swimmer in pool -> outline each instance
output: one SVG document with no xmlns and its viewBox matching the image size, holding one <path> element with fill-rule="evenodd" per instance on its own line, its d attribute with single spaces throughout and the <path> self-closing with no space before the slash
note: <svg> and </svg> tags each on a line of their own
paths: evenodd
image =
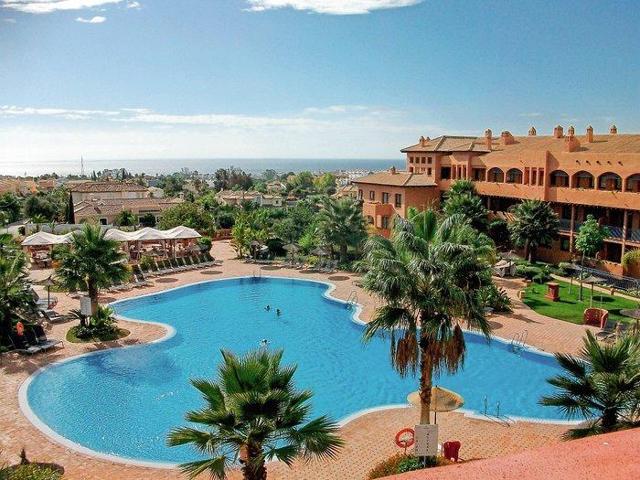
<svg viewBox="0 0 640 480">
<path fill-rule="evenodd" d="M 280 309 L 276 309 L 276 313 L 278 317 L 279 315 L 280 317 L 281 313 Z"/>
<path fill-rule="evenodd" d="M 271 309 L 270 305 L 267 305 L 265 308 L 266 311 L 270 311 Z"/>
</svg>

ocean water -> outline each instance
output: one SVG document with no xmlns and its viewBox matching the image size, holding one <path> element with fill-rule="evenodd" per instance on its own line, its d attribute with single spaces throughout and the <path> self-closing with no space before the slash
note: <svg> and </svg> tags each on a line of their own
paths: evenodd
<svg viewBox="0 0 640 480">
<path fill-rule="evenodd" d="M 222 348 L 239 353 L 258 347 L 262 339 L 267 339 L 270 349 L 284 349 L 284 364 L 298 364 L 295 380 L 298 387 L 312 389 L 313 415 L 328 415 L 337 421 L 364 409 L 395 404 L 406 404 L 406 396 L 417 389 L 417 378 L 401 378 L 390 366 L 388 339 L 378 337 L 365 344 L 362 340 L 363 326 L 352 321 L 354 312 L 343 303 L 325 297 L 327 285 L 316 282 L 262 277 L 208 282 L 114 304 L 115 311 L 126 317 L 165 323 L 175 328 L 176 335 L 158 343 L 103 351 L 51 366 L 34 377 L 26 392 L 29 406 L 38 418 L 54 431 L 72 441 L 98 452 L 133 459 L 174 463 L 197 458 L 197 454 L 188 447 L 172 448 L 166 446 L 166 436 L 171 428 L 184 425 L 184 412 L 202 407 L 202 400 L 188 380 L 195 377 L 214 378 Z M 554 358 L 528 351 L 513 353 L 508 345 L 496 340 L 489 342 L 475 334 L 466 334 L 468 352 L 464 368 L 454 375 L 443 375 L 435 383 L 460 393 L 465 399 L 465 409 L 483 413 L 486 398 L 489 415 L 495 415 L 499 401 L 500 414 L 551 420 L 563 418 L 557 410 L 538 405 L 539 397 L 552 391 L 546 380 L 560 371 Z M 275 315 L 276 307 L 282 310 L 282 316 Z"/>
<path fill-rule="evenodd" d="M 326 171 L 360 169 L 374 171 L 388 169 L 393 165 L 397 168 L 404 168 L 405 160 L 399 159 L 149 159 L 127 160 L 102 160 L 84 159 L 84 167 L 85 173 L 90 174 L 92 170 L 99 171 L 105 169 L 124 168 L 133 173 L 144 173 L 151 174 L 176 172 L 183 168 L 202 173 L 213 173 L 218 169 L 233 166 L 240 168 L 247 172 L 258 174 L 267 169 L 273 169 L 278 172 L 321 171 Z M 0 173 L 9 175 L 35 175 L 54 172 L 60 175 L 67 174 L 80 174 L 81 168 L 80 159 L 23 164 L 0 162 Z"/>
</svg>

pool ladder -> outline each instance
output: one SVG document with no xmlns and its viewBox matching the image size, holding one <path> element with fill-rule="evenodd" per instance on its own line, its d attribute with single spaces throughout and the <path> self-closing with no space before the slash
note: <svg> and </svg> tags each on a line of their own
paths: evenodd
<svg viewBox="0 0 640 480">
<path fill-rule="evenodd" d="M 484 416 L 501 424 L 505 426 L 509 426 L 511 424 L 515 422 L 507 417 L 501 415 L 500 410 L 501 402 L 497 401 L 495 405 L 495 413 L 493 416 L 489 411 L 488 398 L 485 394 L 483 402 L 484 404 L 484 410 L 483 412 Z"/>
<path fill-rule="evenodd" d="M 519 333 L 515 333 L 512 338 L 510 346 L 512 351 L 517 353 L 521 351 L 525 347 L 528 334 L 528 330 L 524 330 L 523 332 Z"/>
<path fill-rule="evenodd" d="M 355 307 L 358 303 L 358 298 L 356 290 L 352 290 L 349 295 L 346 302 L 347 304 L 347 308 L 351 309 Z"/>
</svg>

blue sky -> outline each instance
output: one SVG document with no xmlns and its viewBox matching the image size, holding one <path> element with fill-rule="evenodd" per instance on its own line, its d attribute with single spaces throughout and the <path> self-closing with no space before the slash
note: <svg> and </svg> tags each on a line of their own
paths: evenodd
<svg viewBox="0 0 640 480">
<path fill-rule="evenodd" d="M 415 142 L 420 135 L 480 134 L 487 128 L 523 133 L 533 124 L 541 135 L 550 133 L 554 124 L 574 124 L 580 133 L 588 123 L 603 132 L 614 121 L 622 132 L 640 132 L 640 28 L 640 2 L 564 1 L 560 2 L 371 0 L 0 0 L 0 169 L 79 157 L 125 159 L 148 158 L 273 157 L 398 158 L 400 148 Z"/>
</svg>

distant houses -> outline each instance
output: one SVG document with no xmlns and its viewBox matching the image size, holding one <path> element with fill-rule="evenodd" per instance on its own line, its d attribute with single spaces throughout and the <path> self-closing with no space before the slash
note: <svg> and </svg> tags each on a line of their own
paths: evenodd
<svg viewBox="0 0 640 480">
<path fill-rule="evenodd" d="M 245 202 L 252 202 L 261 207 L 281 207 L 285 204 L 285 200 L 281 195 L 261 193 L 256 191 L 246 191 L 222 190 L 216 194 L 216 199 L 223 205 L 235 206 L 240 205 Z"/>
<path fill-rule="evenodd" d="M 68 185 L 74 223 L 93 222 L 105 225 L 113 224 L 118 214 L 124 211 L 130 211 L 134 216 L 139 217 L 149 214 L 153 215 L 158 222 L 164 211 L 182 201 L 181 199 L 165 198 L 161 189 L 155 189 L 151 192 L 149 188 L 135 183 L 110 181 L 103 182 L 85 181 Z"/>
</svg>

